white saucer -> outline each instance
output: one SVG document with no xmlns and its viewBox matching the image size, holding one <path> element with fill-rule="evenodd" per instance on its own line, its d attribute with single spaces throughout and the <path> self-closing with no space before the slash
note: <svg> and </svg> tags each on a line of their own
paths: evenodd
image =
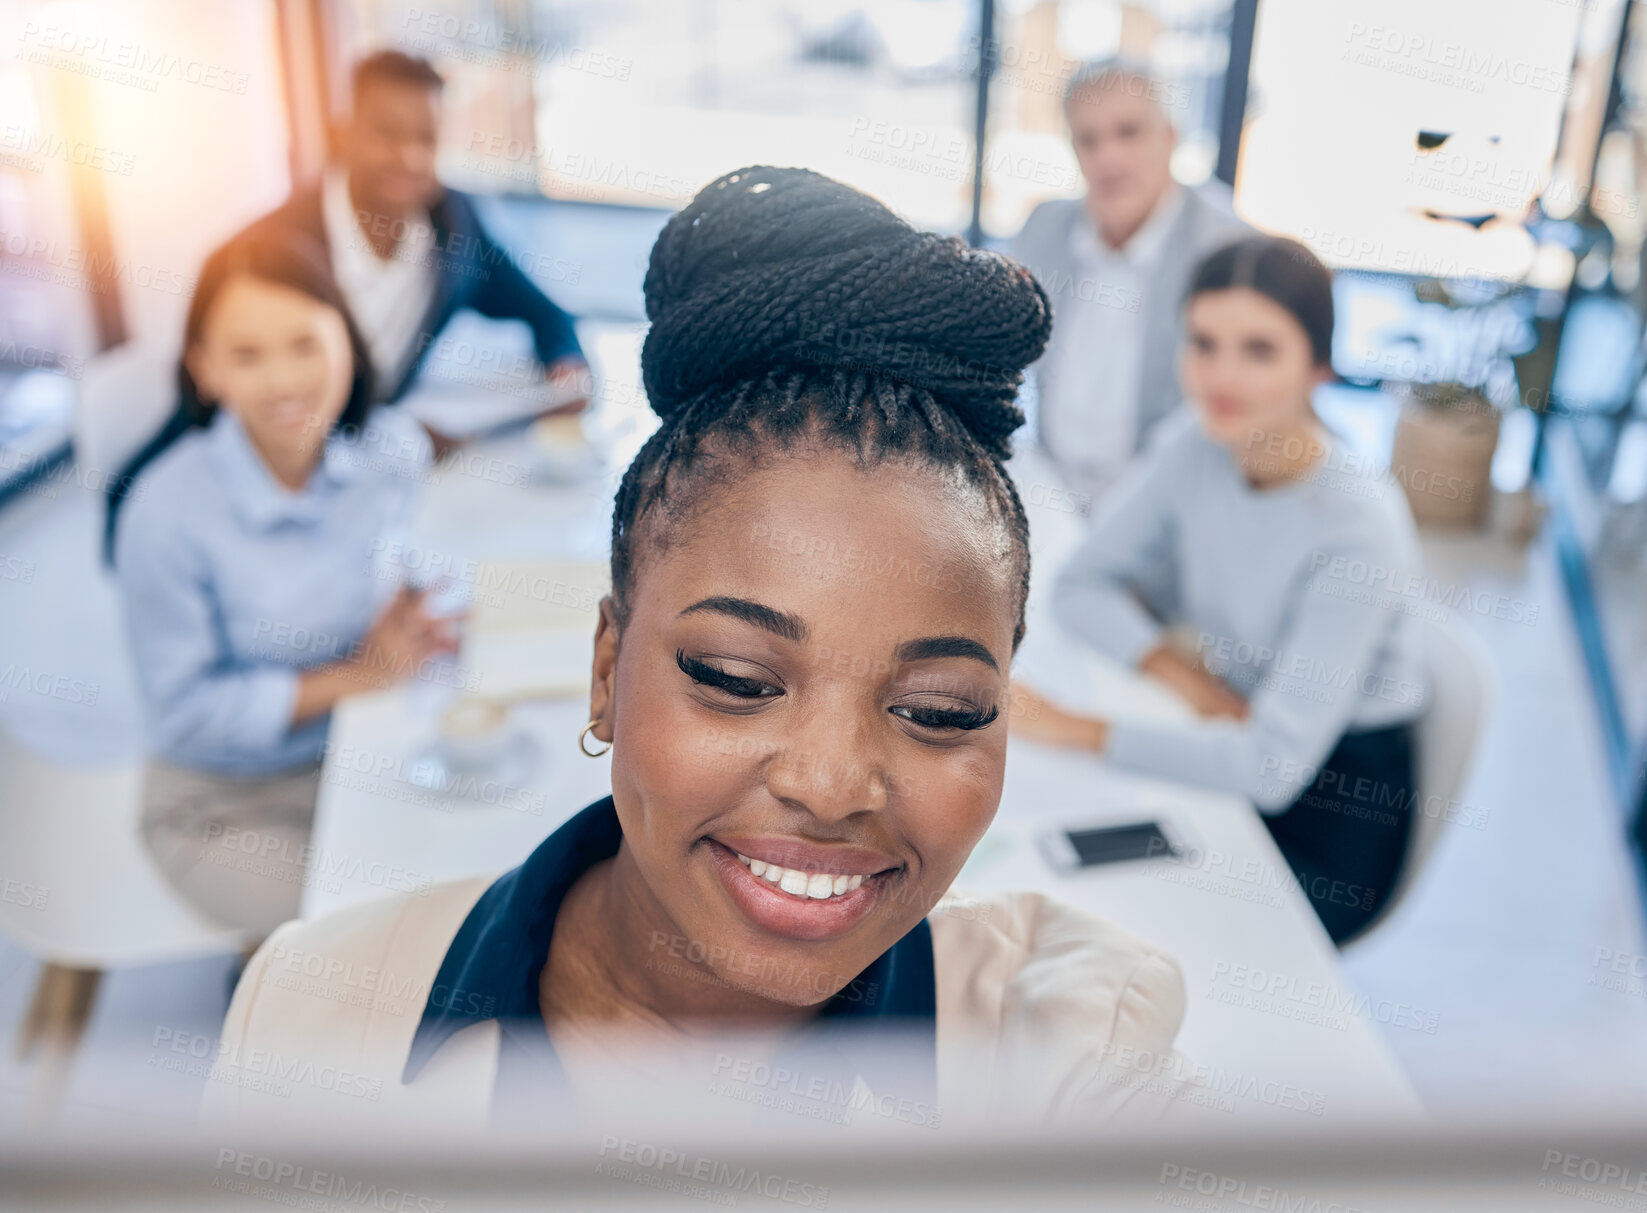
<svg viewBox="0 0 1647 1213">
<path fill-rule="evenodd" d="M 607 465 L 599 450 L 592 444 L 575 444 L 562 447 L 546 447 L 536 444 L 522 458 L 529 483 L 541 485 L 581 485 L 601 478 L 606 474 Z"/>
<path fill-rule="evenodd" d="M 405 779 L 413 785 L 458 800 L 482 804 L 495 804 L 533 794 L 546 767 L 546 755 L 536 738 L 523 731 L 516 731 L 491 762 L 483 764 L 465 764 L 454 761 L 438 736 L 411 764 Z"/>
</svg>

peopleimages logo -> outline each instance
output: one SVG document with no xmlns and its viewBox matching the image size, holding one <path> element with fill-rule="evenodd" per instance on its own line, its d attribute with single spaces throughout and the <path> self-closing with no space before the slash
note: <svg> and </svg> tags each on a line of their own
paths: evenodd
<svg viewBox="0 0 1647 1213">
<path fill-rule="evenodd" d="M 218 1153 L 216 1168 L 219 1172 L 227 1171 L 242 1179 L 233 1181 L 223 1174 L 214 1177 L 211 1187 L 241 1195 L 259 1197 L 280 1204 L 297 1205 L 294 1195 L 307 1194 L 298 1208 L 325 1208 L 319 1198 L 378 1208 L 391 1213 L 443 1213 L 447 1206 L 446 1200 L 419 1195 L 405 1190 L 347 1178 L 340 1174 L 229 1148 L 221 1148 Z M 275 1186 L 276 1190 L 262 1190 L 244 1180 L 255 1180 Z"/>
<path fill-rule="evenodd" d="M 1360 810 L 1391 810 L 1392 814 L 1374 813 L 1371 818 L 1393 826 L 1397 819 L 1392 813 L 1419 814 L 1464 828 L 1481 830 L 1487 827 L 1491 810 L 1455 799 L 1445 799 L 1433 793 L 1424 795 L 1399 783 L 1362 776 L 1348 777 L 1325 765 L 1316 766 L 1288 757 L 1265 755 L 1260 762 L 1259 786 L 1264 789 L 1284 787 L 1313 793 L 1315 803 L 1357 816 L 1368 816 Z"/>
<path fill-rule="evenodd" d="M 99 254 L 69 243 L 0 229 L 0 252 L 20 263 L 6 267 L 6 272 L 13 275 L 54 281 L 102 292 L 114 281 L 173 295 L 183 295 L 193 292 L 194 277 L 111 253 Z M 62 271 L 60 276 L 49 271 Z"/>
<path fill-rule="evenodd" d="M 19 58 L 115 83 L 132 85 L 153 92 L 162 78 L 219 91 L 244 95 L 250 80 L 249 73 L 187 57 L 166 49 L 128 41 L 114 40 L 100 30 L 90 31 L 29 21 L 24 24 L 21 40 L 25 45 L 17 53 Z"/>
<path fill-rule="evenodd" d="M 314 877 L 337 878 L 424 897 L 434 885 L 432 877 L 391 864 L 333 852 L 312 842 L 295 843 L 293 839 L 280 833 L 241 828 L 214 819 L 206 822 L 200 839 L 219 850 L 289 865 Z"/>
<path fill-rule="evenodd" d="M 1200 633 L 1195 649 L 1208 671 L 1246 689 L 1269 688 L 1324 702 L 1331 702 L 1334 692 L 1352 689 L 1360 694 L 1415 706 L 1424 701 L 1425 688 L 1422 683 L 1397 678 L 1372 670 L 1364 671 L 1341 662 L 1329 662 L 1315 655 L 1278 650 L 1229 637 Z"/>
<path fill-rule="evenodd" d="M 88 707 L 97 706 L 101 685 L 12 663 L 0 671 L 0 702 L 7 702 L 10 691 L 22 691 Z"/>
<path fill-rule="evenodd" d="M 1539 1187 L 1579 1197 L 1592 1203 L 1630 1208 L 1642 1208 L 1642 1202 L 1623 1203 L 1609 1192 L 1594 1190 L 1612 1188 L 1624 1193 L 1647 1194 L 1647 1170 L 1574 1154 L 1552 1148 L 1545 1151 Z M 1552 1171 L 1569 1180 L 1577 1180 L 1592 1187 L 1584 1190 L 1572 1184 L 1558 1186 L 1548 1178 Z"/>
<path fill-rule="evenodd" d="M 1167 1162 L 1163 1167 L 1159 1182 L 1164 1187 L 1173 1186 L 1183 1191 L 1220 1201 L 1232 1200 L 1238 1205 L 1261 1210 L 1276 1210 L 1288 1213 L 1364 1213 L 1358 1207 L 1346 1205 L 1339 1201 L 1326 1201 L 1290 1192 L 1284 1189 Z M 1183 1200 L 1168 1192 L 1163 1194 L 1163 1203 L 1180 1204 Z"/>
<path fill-rule="evenodd" d="M 536 70 L 540 68 L 561 68 L 627 82 L 633 69 L 632 60 L 598 50 L 570 44 L 552 36 L 537 36 L 505 26 L 435 9 L 409 7 L 402 12 L 401 27 L 432 37 L 410 40 L 408 49 L 453 56 L 498 67 L 507 66 L 498 60 L 504 56 L 521 61 L 519 70 Z"/>
<path fill-rule="evenodd" d="M 1507 57 L 1492 50 L 1448 40 L 1439 40 L 1427 34 L 1352 21 L 1344 38 L 1348 44 L 1341 58 L 1347 61 L 1480 93 L 1491 80 L 1537 91 L 1566 94 L 1572 86 L 1564 64 L 1544 65 Z"/>
<path fill-rule="evenodd" d="M 711 1084 L 710 1091 L 772 1106 L 776 1102 L 749 1097 L 757 1093 L 797 1101 L 791 1110 L 800 1110 L 812 1106 L 837 1108 L 846 1113 L 865 1112 L 921 1127 L 939 1127 L 942 1110 L 923 1101 L 899 1097 L 890 1093 L 877 1093 L 864 1084 L 848 1083 L 841 1078 L 820 1074 L 811 1074 L 758 1060 L 718 1052 L 713 1072 L 719 1081 Z M 838 1123 L 851 1123 L 849 1117 Z"/>
<path fill-rule="evenodd" d="M 1540 613 L 1539 605 L 1485 590 L 1474 590 L 1460 583 L 1446 583 L 1427 575 L 1358 558 L 1318 551 L 1311 555 L 1309 567 L 1313 586 L 1321 588 L 1328 584 L 1352 585 L 1392 596 L 1391 600 L 1427 601 L 1448 609 L 1514 623 L 1536 624 Z"/>
<path fill-rule="evenodd" d="M 1095 1077 L 1102 1083 L 1165 1096 L 1183 1103 L 1226 1112 L 1236 1112 L 1236 1099 L 1279 1109 L 1321 1116 L 1327 1103 L 1324 1092 L 1217 1066 L 1190 1062 L 1175 1050 L 1155 1051 L 1111 1044 L 1103 1049 L 1105 1059 Z"/>
<path fill-rule="evenodd" d="M 1295 976 L 1261 968 L 1218 961 L 1213 964 L 1210 983 L 1221 990 L 1256 995 L 1265 1002 L 1210 995 L 1217 1001 L 1280 1013 L 1289 1018 L 1310 1021 L 1310 1017 L 1296 1013 L 1299 1008 L 1320 1012 L 1328 1018 L 1349 1016 L 1435 1036 L 1439 1025 L 1439 1013 L 1390 999 L 1373 1000 L 1366 994 L 1318 981 L 1301 981 Z M 1328 1022 L 1327 1026 L 1342 1030 L 1342 1022 Z"/>
<path fill-rule="evenodd" d="M 642 1176 L 683 1180 L 712 1185 L 727 1192 L 756 1193 L 805 1208 L 822 1209 L 827 1207 L 829 1190 L 827 1186 L 789 1178 L 744 1165 L 734 1166 L 722 1160 L 612 1135 L 603 1135 L 596 1173 L 648 1182 Z M 613 1168 L 613 1162 L 628 1165 L 623 1168 Z"/>
<path fill-rule="evenodd" d="M 48 890 L 28 882 L 8 878 L 0 881 L 0 903 L 15 905 L 21 908 L 43 910 L 47 908 Z"/>
<path fill-rule="evenodd" d="M 783 961 L 763 953 L 755 953 L 654 930 L 648 950 L 654 955 L 647 961 L 646 968 L 683 976 L 688 968 L 700 970 L 704 977 L 725 984 L 713 971 L 718 967 L 726 972 L 774 985 L 807 988 L 824 997 L 836 997 L 848 1002 L 874 1006 L 878 998 L 880 983 L 816 968 L 809 965 L 797 966 L 793 960 Z M 666 968 L 668 962 L 656 959 L 660 951 L 667 957 L 685 964 Z"/>
<path fill-rule="evenodd" d="M 271 945 L 261 979 L 278 987 L 331 1001 L 383 1010 L 398 1015 L 409 1009 L 421 1012 L 426 1006 L 457 1011 L 476 1018 L 494 1014 L 497 999 L 493 994 L 425 979 L 371 965 L 364 965 L 310 950 Z"/>
<path fill-rule="evenodd" d="M 929 586 L 957 593 L 965 592 L 967 587 L 959 568 L 922 561 L 913 562 L 905 555 L 881 552 L 852 543 L 843 547 L 831 536 L 803 532 L 758 522 L 751 526 L 749 541 L 754 545 L 810 561 L 815 569 L 821 572 L 842 570 L 863 575 L 857 581 L 882 580 L 899 580 L 925 587 Z"/>
<path fill-rule="evenodd" d="M 60 135 L 32 130 L 21 123 L 13 122 L 0 127 L 0 147 L 27 156 L 58 160 L 71 164 L 126 176 L 131 176 L 136 161 L 133 154 L 82 141 L 70 142 Z"/>
<path fill-rule="evenodd" d="M 382 1097 L 383 1079 L 308 1058 L 256 1047 L 242 1048 L 233 1041 L 217 1039 L 204 1034 L 158 1027 L 151 1041 L 149 1064 L 234 1085 L 263 1090 L 283 1098 L 291 1096 L 293 1086 L 305 1086 L 339 1095 L 376 1102 Z"/>
</svg>

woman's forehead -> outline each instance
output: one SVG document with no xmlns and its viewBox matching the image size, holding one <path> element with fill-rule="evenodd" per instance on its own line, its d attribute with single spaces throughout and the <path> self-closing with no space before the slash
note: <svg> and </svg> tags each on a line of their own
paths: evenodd
<svg viewBox="0 0 1647 1213">
<path fill-rule="evenodd" d="M 1262 292 L 1246 286 L 1233 286 L 1197 293 L 1188 304 L 1191 321 L 1200 324 L 1217 323 L 1223 326 L 1255 331 L 1282 329 L 1304 332 L 1296 317 L 1278 302 Z"/>
<path fill-rule="evenodd" d="M 206 334 L 256 332 L 258 326 L 272 323 L 299 326 L 315 325 L 336 312 L 326 304 L 290 286 L 242 273 L 227 280 L 206 315 L 204 327 Z"/>
<path fill-rule="evenodd" d="M 682 527 L 680 538 L 744 552 L 763 561 L 776 552 L 803 560 L 812 557 L 828 561 L 832 552 L 855 548 L 881 557 L 920 554 L 945 563 L 994 563 L 1002 528 L 985 493 L 944 470 L 911 462 L 889 460 L 862 467 L 834 452 L 773 461 L 734 480 L 717 485 L 698 501 L 693 518 Z"/>
<path fill-rule="evenodd" d="M 702 592 L 731 593 L 725 586 L 786 596 L 805 613 L 877 624 L 876 632 L 942 623 L 1010 635 L 1016 618 L 1016 570 L 1002 528 L 983 492 L 947 478 L 943 471 L 892 463 L 862 470 L 842 456 L 779 461 L 737 481 L 715 485 L 648 555 L 646 577 L 659 579 L 640 595 L 648 598 L 655 590 L 687 599 Z"/>
</svg>

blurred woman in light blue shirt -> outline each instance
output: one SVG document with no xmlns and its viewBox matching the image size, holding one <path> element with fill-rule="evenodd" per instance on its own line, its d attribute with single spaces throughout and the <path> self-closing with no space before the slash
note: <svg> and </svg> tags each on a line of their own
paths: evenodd
<svg viewBox="0 0 1647 1213">
<path fill-rule="evenodd" d="M 344 695 L 445 668 L 432 659 L 456 647 L 452 622 L 431 618 L 420 595 L 385 577 L 389 566 L 374 558 L 404 526 L 431 457 L 427 436 L 407 417 L 371 407 L 370 363 L 320 250 L 302 236 L 269 227 L 242 236 L 207 259 L 189 313 L 179 379 L 187 427 L 169 426 L 116 482 L 143 488 L 110 503 L 110 536 L 154 752 L 145 781 L 144 839 L 169 879 L 205 914 L 228 925 L 263 933 L 295 914 L 306 872 L 318 774 L 332 708 Z"/>
</svg>

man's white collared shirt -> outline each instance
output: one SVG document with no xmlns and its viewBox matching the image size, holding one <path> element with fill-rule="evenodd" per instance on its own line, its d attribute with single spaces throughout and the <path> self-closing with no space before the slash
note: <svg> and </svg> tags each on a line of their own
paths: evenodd
<svg viewBox="0 0 1647 1213">
<path fill-rule="evenodd" d="M 1040 400 L 1042 437 L 1056 461 L 1088 484 L 1098 485 L 1111 481 L 1131 458 L 1137 446 L 1145 327 L 1145 296 L 1150 277 L 1158 267 L 1168 234 L 1185 206 L 1184 189 L 1176 184 L 1125 246 L 1113 249 L 1102 240 L 1084 206 L 1072 232 L 1069 249 L 1076 288 L 1055 319 L 1063 329 L 1057 359 Z"/>
<path fill-rule="evenodd" d="M 381 397 L 391 389 L 412 357 L 419 328 L 433 300 L 435 287 L 434 234 L 429 221 L 405 223 L 405 233 L 391 258 L 379 258 L 358 220 L 349 193 L 346 173 L 335 167 L 326 170 L 322 187 L 322 207 L 334 276 L 368 347 Z"/>
</svg>

